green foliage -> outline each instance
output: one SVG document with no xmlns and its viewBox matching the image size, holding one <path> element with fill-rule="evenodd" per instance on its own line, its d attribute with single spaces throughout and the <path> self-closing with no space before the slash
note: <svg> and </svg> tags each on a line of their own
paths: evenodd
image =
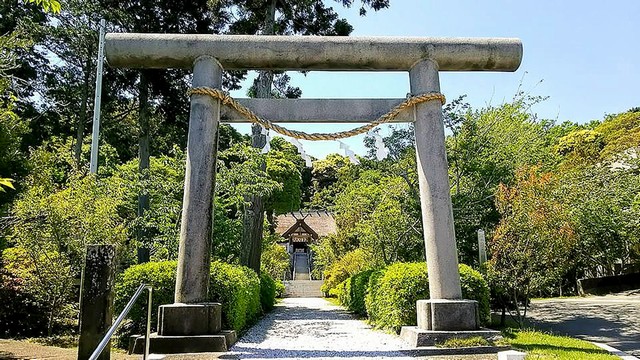
<svg viewBox="0 0 640 360">
<path fill-rule="evenodd" d="M 275 280 L 276 298 L 283 298 L 285 293 L 286 288 L 283 282 L 279 280 Z"/>
<path fill-rule="evenodd" d="M 277 157 L 278 154 L 270 152 L 267 158 L 266 167 L 266 171 L 270 179 L 282 184 L 282 188 L 274 191 L 264 206 L 271 208 L 277 213 L 284 213 L 297 210 L 299 208 L 301 199 L 301 190 L 302 180 L 300 172 L 294 163 L 281 157 Z"/>
<path fill-rule="evenodd" d="M 113 244 L 118 246 L 119 253 L 125 253 L 124 248 L 127 238 L 126 225 L 118 214 L 123 202 L 123 189 L 117 184 L 97 180 L 93 176 L 83 177 L 74 177 L 69 180 L 68 187 L 52 192 L 41 186 L 31 186 L 14 205 L 13 211 L 16 221 L 13 230 L 12 240 L 21 247 L 44 254 L 49 251 L 55 251 L 66 255 L 72 265 L 73 273 L 78 275 L 83 262 L 86 244 Z"/>
<path fill-rule="evenodd" d="M 367 311 L 365 305 L 365 299 L 369 283 L 370 277 L 374 272 L 376 270 L 366 270 L 352 276 L 337 286 L 337 296 L 341 304 L 342 305 L 351 311 L 363 316 L 367 315 Z"/>
<path fill-rule="evenodd" d="M 260 301 L 263 311 L 267 312 L 272 310 L 275 304 L 276 300 L 276 293 L 277 291 L 276 286 L 276 282 L 269 274 L 265 273 L 260 273 Z"/>
<path fill-rule="evenodd" d="M 373 308 L 367 308 L 367 312 L 370 316 L 370 320 L 374 323 L 376 327 L 388 329 L 398 332 L 402 326 L 409 325 L 415 325 L 416 319 L 416 301 L 420 299 L 428 299 L 429 295 L 428 278 L 427 274 L 426 263 L 399 263 L 388 266 L 377 280 L 368 290 L 369 292 L 375 294 L 371 297 L 376 300 Z"/>
<path fill-rule="evenodd" d="M 3 188 L 5 187 L 16 190 L 15 189 L 15 187 L 13 185 L 13 179 L 5 178 L 0 178 L 0 192 L 4 192 L 7 191 Z"/>
<path fill-rule="evenodd" d="M 289 270 L 290 264 L 290 256 L 284 247 L 271 240 L 270 238 L 265 238 L 263 241 L 263 249 L 261 255 L 261 272 L 266 272 L 274 279 L 282 279 L 285 273 Z"/>
<path fill-rule="evenodd" d="M 177 261 L 164 261 L 162 262 L 150 262 L 132 266 L 125 270 L 118 278 L 115 285 L 115 299 L 114 303 L 115 313 L 120 313 L 141 284 L 147 284 L 153 286 L 152 309 L 152 318 L 151 323 L 152 329 L 157 329 L 157 310 L 160 305 L 173 303 L 175 295 L 175 288 Z M 145 301 L 137 301 L 130 311 L 128 317 L 133 322 L 127 330 L 128 334 L 142 333 L 146 324 L 146 306 Z"/>
<path fill-rule="evenodd" d="M 628 112 L 613 116 L 608 118 L 594 129 L 603 134 L 604 140 L 606 144 L 602 150 L 601 158 L 606 159 L 618 156 L 630 149 L 640 147 L 640 112 Z"/>
<path fill-rule="evenodd" d="M 46 305 L 38 301 L 35 296 L 30 293 L 30 289 L 25 288 L 25 281 L 0 265 L 0 304 L 0 337 L 7 338 L 16 337 L 45 336 L 48 325 L 48 320 L 47 316 L 48 310 Z M 2 258 L 4 264 L 7 261 Z"/>
<path fill-rule="evenodd" d="M 31 306 L 35 308 L 46 309 L 46 334 L 51 335 L 55 326 L 68 326 L 75 316 L 72 306 L 75 302 L 73 298 L 73 285 L 74 279 L 70 264 L 66 258 L 56 251 L 41 251 L 31 248 L 25 248 L 13 247 L 2 251 L 2 262 L 9 278 L 19 279 L 14 289 L 17 296 L 21 296 L 26 301 L 33 300 Z M 41 321 L 37 313 L 32 315 L 35 322 Z M 29 308 L 29 303 L 24 305 Z M 29 331 L 39 331 L 33 329 Z"/>
<path fill-rule="evenodd" d="M 417 263 L 395 263 L 382 270 L 368 273 L 369 281 L 364 300 L 369 319 L 376 327 L 399 331 L 402 326 L 416 325 L 416 300 L 429 299 L 429 281 L 425 262 Z M 463 298 L 478 301 L 481 322 L 486 324 L 489 320 L 489 289 L 487 283 L 478 272 L 465 265 L 460 265 L 459 269 Z M 351 296 L 363 294 L 358 290 L 351 290 Z"/>
<path fill-rule="evenodd" d="M 39 6 L 41 6 L 45 12 L 49 12 L 50 11 L 54 13 L 59 13 L 61 9 L 61 6 L 59 2 L 55 0 L 23 0 L 26 2 L 30 3 L 34 3 Z"/>
<path fill-rule="evenodd" d="M 573 157 L 592 160 L 598 158 L 601 150 L 604 146 L 603 134 L 593 130 L 576 130 L 559 139 L 556 150 L 560 155 L 566 156 L 570 155 Z"/>
<path fill-rule="evenodd" d="M 487 280 L 483 277 L 481 273 L 464 264 L 459 264 L 459 270 L 461 282 L 462 297 L 465 299 L 473 299 L 478 301 L 478 305 L 480 321 L 484 324 L 488 324 L 491 320 L 490 307 L 490 289 Z"/>
<path fill-rule="evenodd" d="M 222 303 L 223 321 L 223 328 L 231 329 L 239 331 L 252 324 L 257 320 L 261 313 L 260 302 L 260 281 L 257 274 L 247 267 L 241 266 L 236 266 L 220 262 L 213 262 L 211 266 L 211 275 L 209 287 L 210 291 L 209 297 L 213 301 Z"/>
<path fill-rule="evenodd" d="M 218 262 L 212 262 L 211 266 L 209 292 L 209 301 L 222 303 L 222 312 L 223 328 L 232 329 L 239 331 L 256 321 L 261 313 L 261 285 L 257 274 L 251 270 L 245 267 Z M 124 271 L 116 283 L 116 293 L 115 308 L 117 313 L 121 311 L 140 284 L 145 283 L 153 286 L 153 310 L 163 304 L 170 304 L 174 302 L 174 296 L 176 269 L 177 263 L 173 261 L 166 261 L 162 262 L 151 262 L 133 266 Z M 138 302 L 132 309 L 129 316 L 133 324 L 127 332 L 131 334 L 142 331 L 146 320 L 146 305 L 142 302 Z M 152 327 L 157 323 L 157 312 L 152 311 Z"/>
<path fill-rule="evenodd" d="M 322 292 L 326 293 L 330 293 L 331 289 L 332 289 L 353 275 L 365 270 L 373 267 L 374 265 L 371 261 L 371 257 L 363 249 L 358 249 L 348 253 L 343 257 L 332 265 L 329 269 L 325 271 L 324 278 L 324 282 L 321 288 Z"/>
<path fill-rule="evenodd" d="M 480 227 L 488 230 L 494 228 L 499 221 L 500 215 L 495 207 L 494 196 L 500 183 L 509 184 L 514 180 L 516 170 L 522 166 L 542 163 L 552 167 L 556 159 L 549 147 L 550 140 L 547 136 L 548 125 L 538 120 L 530 108 L 545 99 L 540 97 L 532 97 L 518 92 L 512 101 L 496 106 L 490 106 L 477 110 L 471 110 L 468 105 L 461 102 L 447 111 L 447 125 L 451 133 L 446 140 L 449 175 L 456 233 L 457 246 L 462 263 L 473 264 L 477 262 L 477 237 L 476 232 Z"/>
<path fill-rule="evenodd" d="M 576 242 L 576 233 L 567 208 L 555 198 L 554 189 L 556 179 L 549 173 L 539 173 L 538 168 L 523 168 L 517 175 L 516 184 L 512 187 L 501 185 L 496 196 L 497 207 L 502 215 L 502 219 L 489 244 L 492 255 L 490 269 L 495 272 L 491 276 L 516 305 L 522 302 L 525 306 L 524 314 L 520 314 L 519 307 L 516 307 L 518 321 L 522 323 L 530 294 L 558 282 L 571 264 L 566 260 L 571 258 Z"/>
</svg>

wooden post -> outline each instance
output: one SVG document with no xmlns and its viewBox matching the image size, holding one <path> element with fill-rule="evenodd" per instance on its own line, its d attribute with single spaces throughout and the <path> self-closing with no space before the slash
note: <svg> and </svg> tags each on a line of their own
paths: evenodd
<svg viewBox="0 0 640 360">
<path fill-rule="evenodd" d="M 82 278 L 80 308 L 80 334 L 78 350 L 78 360 L 88 359 L 112 324 L 112 317 L 114 294 L 115 268 L 115 245 L 88 245 L 85 263 Z M 105 360 L 110 359 L 109 344 L 98 359 Z"/>
</svg>

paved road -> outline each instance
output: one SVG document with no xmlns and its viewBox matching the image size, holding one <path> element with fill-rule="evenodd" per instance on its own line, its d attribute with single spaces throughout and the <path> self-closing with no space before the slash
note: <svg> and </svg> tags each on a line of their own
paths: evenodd
<svg viewBox="0 0 640 360">
<path fill-rule="evenodd" d="M 414 358 L 401 351 L 410 349 L 399 337 L 379 331 L 374 331 L 364 322 L 355 318 L 344 310 L 319 298 L 285 298 L 276 308 L 253 327 L 231 348 L 231 354 L 225 355 L 225 359 L 297 359 L 301 358 L 330 359 L 334 360 L 343 358 L 358 359 L 381 359 L 392 358 L 397 360 Z M 498 358 L 494 355 L 476 355 L 441 357 L 429 357 L 429 359 L 450 359 L 483 360 Z"/>
<path fill-rule="evenodd" d="M 556 299 L 533 301 L 528 316 L 537 327 L 553 331 L 555 333 L 573 336 L 587 340 L 606 344 L 635 356 L 640 356 L 640 294 L 633 295 L 597 296 L 582 298 Z"/>
</svg>

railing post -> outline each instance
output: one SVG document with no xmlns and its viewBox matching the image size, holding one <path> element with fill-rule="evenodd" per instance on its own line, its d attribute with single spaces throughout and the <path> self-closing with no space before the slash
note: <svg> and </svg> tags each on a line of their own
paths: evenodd
<svg viewBox="0 0 640 360">
<path fill-rule="evenodd" d="M 88 360 L 112 324 L 112 317 L 114 293 L 116 247 L 112 245 L 88 245 L 84 270 L 83 270 L 80 306 L 80 335 L 77 360 Z M 109 345 L 98 359 L 104 360 L 110 360 Z"/>
</svg>

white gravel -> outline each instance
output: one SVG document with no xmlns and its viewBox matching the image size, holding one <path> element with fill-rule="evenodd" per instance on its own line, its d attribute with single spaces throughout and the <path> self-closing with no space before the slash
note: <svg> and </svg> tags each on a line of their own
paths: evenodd
<svg viewBox="0 0 640 360">
<path fill-rule="evenodd" d="M 398 350 L 408 349 L 408 345 L 396 336 L 379 331 L 375 331 L 363 321 L 358 320 L 341 308 L 333 305 L 323 299 L 317 298 L 286 298 L 276 308 L 253 327 L 231 348 L 231 355 L 241 359 L 313 358 L 318 359 L 328 359 L 345 358 L 362 359 L 379 358 L 410 359 L 405 355 Z"/>
</svg>

